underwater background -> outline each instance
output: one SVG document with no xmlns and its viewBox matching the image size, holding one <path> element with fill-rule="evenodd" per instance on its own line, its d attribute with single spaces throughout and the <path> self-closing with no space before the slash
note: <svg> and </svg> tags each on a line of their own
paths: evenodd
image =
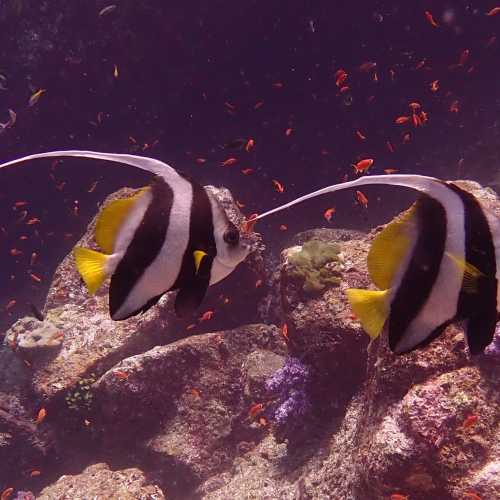
<svg viewBox="0 0 500 500">
<path fill-rule="evenodd" d="M 355 176 L 352 164 L 366 157 L 376 160 L 369 173 L 382 173 L 386 169 L 437 176 L 446 179 L 467 178 L 489 183 L 498 175 L 499 114 L 499 16 L 486 16 L 492 2 L 301 1 L 275 2 L 197 2 L 129 1 L 115 2 L 6 0 L 0 4 L 2 89 L 0 93 L 1 122 L 8 122 L 10 108 L 17 114 L 16 124 L 0 133 L 2 161 L 37 152 L 70 148 L 117 152 L 133 152 L 156 157 L 189 174 L 202 183 L 228 186 L 247 214 L 261 212 L 311 190 Z M 55 266 L 79 238 L 103 197 L 122 186 L 143 186 L 150 178 L 132 168 L 104 167 L 97 162 L 72 159 L 51 168 L 51 161 L 37 161 L 2 173 L 0 189 L 1 230 L 0 303 L 4 308 L 13 298 L 18 303 L 1 316 L 2 328 L 27 312 L 27 301 L 40 307 Z M 408 196 L 403 190 L 367 187 L 368 210 L 358 205 L 352 191 L 320 198 L 269 219 L 260 227 L 268 246 L 282 246 L 288 233 L 279 229 L 283 223 L 290 233 L 325 224 L 322 212 L 330 206 L 337 208 L 330 227 L 370 228 L 387 220 L 406 205 Z M 396 125 L 395 118 L 409 114 L 408 103 L 417 101 L 429 118 L 424 126 Z M 346 82 L 336 86 L 336 72 L 342 68 L 348 75 Z M 38 89 L 46 90 L 33 106 L 27 102 Z M 249 153 L 243 146 L 250 137 L 256 144 Z M 234 156 L 238 162 L 223 168 L 222 162 Z M 282 182 L 284 193 L 278 193 L 272 179 Z M 438 27 L 434 27 L 423 12 L 430 11 Z M 27 201 L 29 205 L 15 208 L 15 201 Z M 41 221 L 27 227 L 26 222 L 35 217 Z M 32 281 L 31 272 L 40 277 L 41 282 Z M 431 90 L 431 83 L 438 80 L 436 92 Z M 30 267 L 32 251 L 38 255 Z M 13 247 L 23 254 L 10 255 Z"/>
<path fill-rule="evenodd" d="M 227 278 L 212 288 L 194 317 L 175 319 L 169 294 L 145 314 L 120 323 L 110 321 L 106 293 L 88 296 L 68 254 L 78 242 L 89 245 L 92 239 L 91 221 L 106 198 L 120 189 L 147 186 L 152 176 L 133 168 L 85 159 L 37 160 L 0 171 L 0 452 L 5 457 L 0 476 L 0 500 L 80 498 L 117 499 L 205 499 L 488 500 L 500 497 L 499 330 L 479 363 L 469 357 L 461 327 L 454 325 L 427 348 L 396 357 L 383 340 L 371 343 L 347 304 L 344 287 L 368 287 L 366 258 L 375 229 L 409 207 L 416 197 L 413 191 L 386 186 L 368 186 L 319 197 L 257 222 L 263 244 Z M 498 216 L 500 179 L 500 2 L 448 1 L 264 1 L 4 0 L 0 2 L 0 163 L 38 152 L 72 149 L 143 155 L 159 159 L 203 184 L 229 189 L 236 203 L 229 210 L 234 217 L 260 213 L 324 186 L 372 174 L 405 173 L 479 182 L 463 185 Z M 39 349 L 33 332 L 43 331 L 50 341 Z M 33 317 L 33 306 L 47 314 L 42 328 Z M 227 202 L 228 192 L 216 188 L 217 197 Z"/>
</svg>

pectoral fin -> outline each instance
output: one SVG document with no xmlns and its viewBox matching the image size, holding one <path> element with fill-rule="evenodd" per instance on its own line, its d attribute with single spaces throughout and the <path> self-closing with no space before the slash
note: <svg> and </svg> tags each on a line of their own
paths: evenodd
<svg viewBox="0 0 500 500">
<path fill-rule="evenodd" d="M 373 339 L 377 338 L 380 334 L 383 328 L 389 314 L 388 294 L 389 290 L 379 291 L 356 289 L 348 289 L 346 292 L 349 302 L 354 313 L 357 317 L 366 333 Z"/>
<path fill-rule="evenodd" d="M 473 265 L 466 261 L 449 252 L 446 252 L 446 256 L 452 260 L 460 271 L 463 272 L 463 276 L 462 289 L 467 293 L 477 293 L 479 290 L 478 281 L 485 275 Z"/>
<path fill-rule="evenodd" d="M 107 275 L 105 268 L 109 256 L 87 248 L 79 247 L 75 247 L 73 251 L 78 271 L 85 283 L 90 294 L 93 295 L 106 279 Z"/>
<path fill-rule="evenodd" d="M 177 316 L 182 317 L 193 313 L 199 306 L 203 300 L 210 282 L 210 276 L 213 258 L 204 252 L 200 251 L 194 252 L 195 264 L 195 274 L 191 280 L 178 291 L 174 305 L 175 311 Z"/>
</svg>

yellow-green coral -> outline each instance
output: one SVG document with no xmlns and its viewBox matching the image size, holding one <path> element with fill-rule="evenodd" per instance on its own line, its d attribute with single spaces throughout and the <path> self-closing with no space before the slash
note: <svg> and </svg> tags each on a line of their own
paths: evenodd
<svg viewBox="0 0 500 500">
<path fill-rule="evenodd" d="M 68 407 L 73 410 L 78 410 L 89 409 L 92 405 L 93 401 L 92 384 L 96 382 L 97 378 L 96 378 L 95 374 L 90 374 L 89 378 L 84 378 L 79 381 L 76 386 L 73 390 L 69 391 L 65 398 Z"/>
<path fill-rule="evenodd" d="M 303 292 L 310 294 L 316 294 L 320 293 L 328 286 L 336 286 L 340 284 L 340 272 L 332 267 L 331 263 L 339 261 L 340 247 L 336 244 L 328 243 L 317 240 L 309 240 L 303 244 L 301 251 L 294 254 L 290 255 L 288 260 L 292 267 L 289 272 L 290 276 L 303 281 Z"/>
</svg>

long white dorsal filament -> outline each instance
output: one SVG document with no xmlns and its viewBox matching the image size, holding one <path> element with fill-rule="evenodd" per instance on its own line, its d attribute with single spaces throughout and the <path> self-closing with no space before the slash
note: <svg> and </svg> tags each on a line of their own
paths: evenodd
<svg viewBox="0 0 500 500">
<path fill-rule="evenodd" d="M 153 158 L 139 156 L 127 154 L 104 153 L 100 152 L 75 150 L 69 150 L 65 151 L 57 151 L 35 154 L 16 159 L 0 165 L 0 168 L 7 167 L 31 160 L 44 158 L 65 157 L 80 157 L 99 160 L 104 160 L 129 165 L 154 174 L 164 177 L 167 181 L 178 176 L 175 170 L 167 164 Z"/>
<path fill-rule="evenodd" d="M 417 175 L 393 174 L 387 175 L 364 176 L 352 181 L 331 185 L 295 199 L 287 203 L 258 215 L 253 221 L 259 220 L 270 215 L 286 209 L 309 199 L 325 194 L 350 188 L 358 187 L 364 185 L 372 185 L 377 184 L 402 186 L 407 187 L 429 194 L 439 200 L 442 187 L 444 187 L 441 181 L 432 177 Z"/>
</svg>

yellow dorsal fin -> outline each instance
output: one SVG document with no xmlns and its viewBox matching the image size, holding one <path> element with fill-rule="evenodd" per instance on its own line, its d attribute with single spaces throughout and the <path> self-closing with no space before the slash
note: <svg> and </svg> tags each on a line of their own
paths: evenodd
<svg viewBox="0 0 500 500">
<path fill-rule="evenodd" d="M 207 253 L 201 250 L 197 250 L 193 252 L 193 253 L 195 264 L 195 270 L 197 274 L 202 260 L 207 254 Z"/>
<path fill-rule="evenodd" d="M 93 295 L 102 284 L 106 277 L 105 265 L 108 258 L 108 256 L 99 252 L 87 248 L 79 247 L 75 247 L 73 251 L 77 269 L 85 283 L 90 294 Z"/>
<path fill-rule="evenodd" d="M 377 338 L 381 332 L 388 316 L 389 312 L 388 294 L 389 290 L 382 291 L 378 291 L 358 289 L 348 289 L 346 293 L 353 312 L 357 317 L 366 333 L 373 339 Z"/>
<path fill-rule="evenodd" d="M 100 248 L 106 253 L 111 254 L 114 250 L 114 244 L 119 230 L 131 209 L 140 197 L 148 188 L 144 188 L 138 193 L 128 198 L 115 200 L 107 204 L 101 211 L 96 222 L 95 239 Z"/>
<path fill-rule="evenodd" d="M 415 206 L 397 217 L 386 226 L 373 240 L 367 259 L 368 271 L 373 282 L 378 288 L 383 289 L 391 288 L 395 276 L 400 267 L 402 262 L 407 254 L 410 250 L 412 239 L 412 233 L 416 234 L 416 227 L 414 222 Z"/>
<path fill-rule="evenodd" d="M 450 252 L 446 252 L 446 256 L 452 260 L 456 265 L 459 270 L 463 273 L 463 277 L 462 288 L 466 293 L 478 293 L 478 280 L 485 275 L 478 268 Z"/>
</svg>

